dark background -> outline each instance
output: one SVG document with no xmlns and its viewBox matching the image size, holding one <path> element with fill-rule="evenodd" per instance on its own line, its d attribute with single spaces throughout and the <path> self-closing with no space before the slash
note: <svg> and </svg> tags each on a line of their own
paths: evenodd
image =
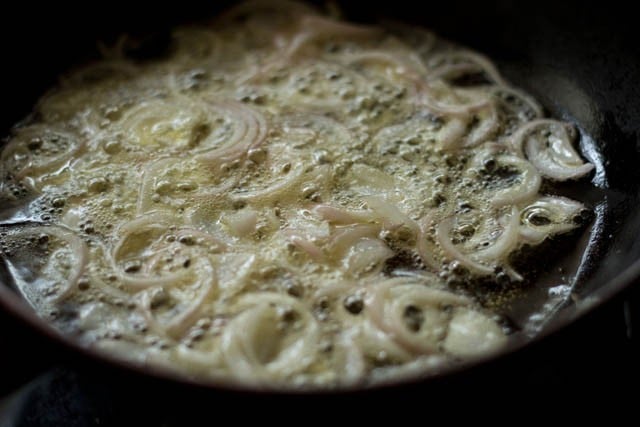
<svg viewBox="0 0 640 427">
<path fill-rule="evenodd" d="M 0 396 L 14 396 L 0 405 L 0 426 L 57 425 L 121 425 L 124 415 L 160 425 L 185 425 L 183 419 L 196 420 L 213 410 L 210 402 L 225 402 L 238 398 L 256 405 L 268 405 L 275 411 L 328 404 L 364 409 L 373 400 L 396 405 L 418 400 L 425 402 L 454 398 L 492 401 L 498 407 L 504 402 L 515 400 L 531 410 L 544 411 L 578 397 L 583 403 L 578 411 L 603 409 L 597 405 L 585 407 L 583 402 L 609 400 L 616 404 L 616 410 L 630 413 L 636 409 L 623 403 L 637 395 L 638 367 L 637 338 L 639 303 L 638 289 L 635 285 L 567 328 L 523 350 L 475 369 L 433 382 L 364 394 L 338 397 L 283 399 L 177 389 L 84 360 L 43 338 L 0 311 Z M 557 69 L 581 83 L 598 106 L 606 127 L 599 135 L 609 143 L 602 151 L 617 159 L 609 168 L 612 188 L 628 197 L 626 211 L 637 211 L 640 104 L 640 59 L 636 13 L 622 2 L 487 2 L 411 2 L 403 0 L 383 3 L 349 1 L 346 9 L 361 17 L 376 14 L 389 15 L 425 24 L 440 33 L 491 55 L 506 72 L 508 78 L 530 90 L 553 110 L 553 100 L 528 85 L 528 74 L 540 69 Z M 41 5 L 25 2 L 0 9 L 0 32 L 2 113 L 0 124 L 3 133 L 28 112 L 39 94 L 56 82 L 56 75 L 94 52 L 96 38 L 111 38 L 123 31 L 138 33 L 155 32 L 174 20 L 197 19 L 220 7 L 220 3 L 185 1 L 168 4 L 118 1 L 114 2 L 87 2 L 79 6 L 63 3 Z M 224 405 L 216 406 L 216 411 L 225 411 Z"/>
</svg>

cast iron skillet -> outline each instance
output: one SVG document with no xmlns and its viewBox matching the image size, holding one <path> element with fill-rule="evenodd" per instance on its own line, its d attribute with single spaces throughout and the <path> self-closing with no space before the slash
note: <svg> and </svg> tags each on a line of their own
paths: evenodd
<svg viewBox="0 0 640 427">
<path fill-rule="evenodd" d="M 444 374 L 430 379 L 391 385 L 380 390 L 350 391 L 350 395 L 401 390 L 433 390 L 448 384 L 464 384 L 474 378 L 489 378 L 476 373 L 489 369 L 498 373 L 502 364 L 562 335 L 557 332 L 634 282 L 640 275 L 640 212 L 638 204 L 640 193 L 640 58 L 635 50 L 636 31 L 633 27 L 631 11 L 611 2 L 586 8 L 583 3 L 542 1 L 517 4 L 508 1 L 472 2 L 453 1 L 423 5 L 416 2 L 398 0 L 384 3 L 345 2 L 344 9 L 351 19 L 367 21 L 380 16 L 396 18 L 428 27 L 442 35 L 484 52 L 496 61 L 506 77 L 538 98 L 553 115 L 576 123 L 587 137 L 580 142 L 588 158 L 596 164 L 595 190 L 573 185 L 570 191 L 579 193 L 575 197 L 592 205 L 597 213 L 586 256 L 580 262 L 581 279 L 574 290 L 580 303 L 563 306 L 545 327 L 543 336 L 556 334 L 521 348 L 522 343 L 512 348 L 512 353 L 477 366 Z M 110 2 L 89 9 L 66 6 L 39 7 L 36 14 L 26 6 L 16 5 L 1 30 L 0 47 L 4 57 L 0 82 L 5 113 L 0 119 L 3 134 L 29 111 L 39 95 L 54 84 L 59 73 L 91 57 L 97 39 L 109 39 L 122 32 L 158 35 L 172 23 L 193 20 L 215 13 L 225 2 L 208 5 L 182 0 L 179 7 L 164 8 L 143 3 L 135 6 Z M 86 351 L 54 333 L 6 286 L 7 278 L 0 275 L 0 309 L 11 316 L 10 328 L 21 328 L 19 336 L 12 336 L 11 348 L 24 346 L 39 355 L 46 351 L 46 358 L 24 356 L 23 360 L 42 359 L 64 360 L 97 372 L 108 372 L 101 379 L 110 382 L 126 381 L 130 394 L 134 384 L 141 384 L 147 394 L 150 384 L 163 390 L 168 387 L 191 391 L 202 390 L 209 396 L 228 398 L 240 394 L 264 399 L 266 395 L 243 392 L 225 387 L 205 387 L 157 372 L 132 367 Z M 154 39 L 134 54 L 143 59 L 161 49 Z M 0 343 L 7 334 L 0 325 Z"/>
</svg>

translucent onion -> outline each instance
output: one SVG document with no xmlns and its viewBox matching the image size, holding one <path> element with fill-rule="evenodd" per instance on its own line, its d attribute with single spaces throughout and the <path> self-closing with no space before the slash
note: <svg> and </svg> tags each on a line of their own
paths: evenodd
<svg viewBox="0 0 640 427">
<path fill-rule="evenodd" d="M 339 372 L 336 379 L 340 384 L 351 385 L 360 382 L 364 377 L 366 370 L 366 364 L 362 350 L 359 344 L 361 332 L 359 328 L 355 327 L 339 333 L 335 341 L 335 345 L 333 351 L 334 354 L 333 358 L 336 371 Z"/>
<path fill-rule="evenodd" d="M 585 163 L 573 147 L 571 141 L 573 132 L 568 124 L 546 119 L 539 119 L 526 124 L 516 131 L 511 138 L 511 143 L 517 153 L 523 156 L 523 150 L 528 158 L 543 176 L 548 178 L 561 181 L 580 178 L 591 172 L 595 166 L 589 163 Z"/>
<path fill-rule="evenodd" d="M 308 239 L 298 234 L 293 230 L 287 230 L 284 232 L 288 241 L 300 250 L 304 252 L 313 260 L 319 262 L 323 261 L 325 257 L 323 252 L 321 248 L 314 243 Z"/>
<path fill-rule="evenodd" d="M 374 221 L 374 217 L 371 211 L 363 210 L 358 210 L 342 209 L 327 205 L 317 205 L 311 210 L 317 215 L 324 220 L 328 221 L 330 223 L 338 225 L 348 225 L 360 223 L 368 223 Z"/>
<path fill-rule="evenodd" d="M 362 238 L 377 238 L 381 230 L 380 225 L 369 224 L 371 225 L 359 225 L 347 226 L 338 228 L 328 243 L 326 249 L 326 253 L 340 259 Z"/>
<path fill-rule="evenodd" d="M 213 295 L 217 288 L 217 276 L 210 262 L 205 258 L 198 258 L 195 264 L 191 267 L 197 278 L 193 287 L 197 289 L 195 296 L 187 300 L 186 305 L 178 314 L 172 314 L 168 320 L 163 321 L 154 316 L 152 310 L 153 292 L 148 291 L 142 292 L 140 300 L 140 306 L 144 316 L 151 326 L 159 330 L 176 339 L 182 337 L 195 323 L 201 316 L 202 310 L 205 304 Z"/>
<path fill-rule="evenodd" d="M 431 288 L 410 278 L 395 278 L 376 284 L 372 294 L 367 300 L 367 314 L 375 325 L 390 336 L 393 340 L 409 351 L 415 354 L 432 354 L 438 352 L 440 343 L 446 336 L 451 315 L 443 308 L 447 306 L 466 306 L 471 304 L 471 300 L 446 291 Z M 410 329 L 405 318 L 406 311 L 409 306 L 420 311 L 423 321 L 416 325 L 417 330 Z"/>
<path fill-rule="evenodd" d="M 495 268 L 502 262 L 506 262 L 508 256 L 517 246 L 519 242 L 518 238 L 520 217 L 518 209 L 514 206 L 511 210 L 511 213 L 502 220 L 506 223 L 499 237 L 495 239 L 491 245 L 468 254 L 462 253 L 451 240 L 450 233 L 452 229 L 454 218 L 450 217 L 440 222 L 436 229 L 436 238 L 445 256 L 450 259 L 458 262 L 473 273 L 481 275 L 490 275 L 494 273 Z M 514 279 L 521 279 L 521 276 L 515 272 L 513 272 Z"/>
<path fill-rule="evenodd" d="M 383 228 L 389 230 L 395 230 L 403 226 L 410 230 L 414 237 L 419 234 L 420 228 L 416 222 L 398 208 L 395 204 L 391 203 L 380 197 L 376 196 L 366 196 L 362 198 L 367 204 L 369 208 L 373 211 L 375 218 L 381 221 Z"/>
<path fill-rule="evenodd" d="M 223 221 L 227 226 L 232 235 L 239 237 L 245 237 L 255 232 L 258 219 L 256 211 L 251 209 L 243 209 L 230 215 L 225 215 Z"/>
<path fill-rule="evenodd" d="M 518 243 L 518 231 L 520 219 L 519 214 L 519 210 L 514 206 L 513 206 L 510 213 L 502 218 L 503 226 L 502 232 L 492 245 L 474 252 L 471 256 L 475 259 L 485 262 L 495 263 L 501 260 L 506 260 L 509 254 L 514 250 Z"/>
<path fill-rule="evenodd" d="M 431 228 L 435 226 L 432 213 L 428 213 L 419 221 L 420 231 L 417 239 L 416 250 L 426 267 L 435 272 L 440 271 L 441 267 L 440 263 L 436 258 L 436 252 L 437 250 L 435 242 L 431 239 Z"/>
<path fill-rule="evenodd" d="M 480 123 L 472 129 L 463 142 L 463 147 L 474 147 L 488 140 L 499 128 L 499 118 L 497 110 L 491 102 L 487 108 L 480 111 L 475 115 L 476 118 Z"/>
<path fill-rule="evenodd" d="M 38 234 L 43 234 L 51 236 L 67 244 L 61 247 L 68 249 L 71 253 L 71 261 L 68 263 L 70 267 L 65 282 L 61 283 L 62 287 L 58 289 L 53 299 L 56 302 L 61 302 L 70 296 L 73 292 L 77 290 L 77 284 L 79 280 L 85 272 L 89 256 L 89 251 L 85 242 L 75 233 L 62 227 L 52 226 L 33 226 L 10 235 L 11 239 L 21 239 Z M 54 260 L 55 256 L 50 259 Z"/>
<path fill-rule="evenodd" d="M 542 107 L 533 97 L 518 89 L 507 86 L 496 86 L 492 91 L 494 97 L 498 102 L 504 106 L 508 106 L 516 111 L 520 110 L 520 114 L 517 115 L 520 122 L 524 122 L 540 118 L 544 116 L 544 112 Z M 517 103 L 521 104 L 521 106 L 515 105 Z"/>
<path fill-rule="evenodd" d="M 44 126 L 36 125 L 18 129 L 12 139 L 4 148 L 0 157 L 0 162 L 7 171 L 13 174 L 16 179 L 28 181 L 31 185 L 43 180 L 47 175 L 56 173 L 67 165 L 85 146 L 85 139 L 66 131 L 48 129 Z M 67 146 L 59 147 L 57 141 L 67 141 Z M 58 148 L 63 148 L 62 152 L 58 152 Z M 37 151 L 43 152 L 39 155 Z"/>
<path fill-rule="evenodd" d="M 520 182 L 505 189 L 497 191 L 490 201 L 496 207 L 515 204 L 528 200 L 535 196 L 538 192 L 542 181 L 537 169 L 529 162 L 518 157 L 510 155 L 500 155 L 495 158 L 499 165 L 509 166 L 517 170 L 520 176 Z"/>
<path fill-rule="evenodd" d="M 521 224 L 519 229 L 520 237 L 526 242 L 530 244 L 540 244 L 547 238 L 551 236 L 568 232 L 578 227 L 578 225 L 573 219 L 586 207 L 581 203 L 564 197 L 554 196 L 544 196 L 522 209 L 520 216 L 520 220 Z"/>
<path fill-rule="evenodd" d="M 260 112 L 241 103 L 234 101 L 213 101 L 208 105 L 211 109 L 222 115 L 226 115 L 233 124 L 234 128 L 233 134 L 214 147 L 199 151 L 200 154 L 198 158 L 205 163 L 219 166 L 240 158 L 246 155 L 250 149 L 258 147 L 264 140 L 267 134 L 268 128 L 266 118 Z"/>
<path fill-rule="evenodd" d="M 431 69 L 428 75 L 430 79 L 437 79 L 454 77 L 458 77 L 462 74 L 474 73 L 480 71 L 484 73 L 492 82 L 503 87 L 507 84 L 502 77 L 497 69 L 491 61 L 483 55 L 473 52 L 461 50 L 440 53 L 433 55 L 427 62 L 427 66 Z"/>
<path fill-rule="evenodd" d="M 382 240 L 374 238 L 360 238 L 349 250 L 342 262 L 345 269 L 352 277 L 359 277 L 366 274 L 376 274 L 383 268 L 384 262 L 390 258 L 395 254 Z"/>
<path fill-rule="evenodd" d="M 488 316 L 475 310 L 470 309 L 466 307 L 456 307 L 449 323 L 448 332 L 443 344 L 444 350 L 448 353 L 460 357 L 469 357 L 492 354 L 502 349 L 507 344 L 507 338 L 504 332 L 496 322 Z"/>
<path fill-rule="evenodd" d="M 425 83 L 421 86 L 420 97 L 420 101 L 423 106 L 437 115 L 448 116 L 466 117 L 475 113 L 491 105 L 492 100 L 489 96 L 474 89 L 452 88 L 439 81 L 429 83 Z"/>
<path fill-rule="evenodd" d="M 224 357 L 232 374 L 239 379 L 268 386 L 271 381 L 283 381 L 293 374 L 304 371 L 315 359 L 317 350 L 316 345 L 319 335 L 319 328 L 309 309 L 299 301 L 289 296 L 273 293 L 253 293 L 239 299 L 238 306 L 245 309 L 228 323 L 222 337 L 222 348 Z M 286 324 L 289 312 L 294 313 L 292 321 L 296 326 Z M 284 329 L 277 326 L 285 321 Z"/>
<path fill-rule="evenodd" d="M 112 269 L 117 275 L 120 281 L 130 290 L 137 291 L 156 286 L 161 287 L 174 285 L 183 281 L 188 274 L 188 270 L 184 269 L 161 275 L 138 275 L 127 273 L 117 264 L 121 254 L 126 248 L 128 241 L 134 236 L 149 233 L 156 236 L 153 240 L 155 240 L 167 232 L 170 225 L 175 223 L 175 219 L 168 215 L 155 213 L 155 214 L 146 215 L 126 223 L 118 229 L 118 235 L 121 235 L 120 239 L 114 246 L 111 257 Z M 133 240 L 139 245 L 140 237 Z"/>
</svg>

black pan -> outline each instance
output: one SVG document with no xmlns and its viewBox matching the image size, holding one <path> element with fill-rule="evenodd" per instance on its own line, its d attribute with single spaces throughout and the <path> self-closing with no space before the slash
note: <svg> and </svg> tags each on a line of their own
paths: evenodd
<svg viewBox="0 0 640 427">
<path fill-rule="evenodd" d="M 559 345 L 578 327 L 597 327 L 590 312 L 628 287 L 640 276 L 640 166 L 640 55 L 635 44 L 640 32 L 635 29 L 631 7 L 609 2 L 587 7 L 584 3 L 541 1 L 520 3 L 505 1 L 481 2 L 450 1 L 426 4 L 399 0 L 384 3 L 344 1 L 345 14 L 352 19 L 367 21 L 381 17 L 398 19 L 426 26 L 444 36 L 485 53 L 495 60 L 508 80 L 533 94 L 553 116 L 576 123 L 584 135 L 580 143 L 584 153 L 598 167 L 592 185 L 570 185 L 565 190 L 594 208 L 595 215 L 582 242 L 574 240 L 572 244 L 587 246 L 583 257 L 560 256 L 566 249 L 548 248 L 566 263 L 578 265 L 579 279 L 574 289 L 574 302 L 560 306 L 545 325 L 542 334 L 532 344 L 517 343 L 508 354 L 480 364 L 411 383 L 397 384 L 376 390 L 353 391 L 341 396 L 387 395 L 399 392 L 436 393 L 447 388 L 467 387 L 526 374 L 532 360 L 542 355 L 545 366 L 536 365 L 538 369 L 553 369 L 554 364 L 567 362 L 552 358 L 552 348 Z M 110 39 L 122 32 L 153 35 L 145 46 L 133 54 L 142 57 L 152 56 L 162 51 L 163 30 L 173 23 L 198 19 L 215 13 L 225 2 L 204 5 L 194 1 L 180 1 L 180 8 L 146 4 L 131 5 L 109 2 L 89 7 L 15 5 L 15 9 L 4 15 L 6 25 L 0 27 L 0 45 L 3 58 L 1 87 L 5 112 L 0 118 L 0 127 L 5 133 L 30 110 L 38 96 L 55 83 L 57 76 L 72 65 L 90 59 L 97 39 Z M 126 395 L 149 394 L 151 390 L 179 390 L 200 393 L 209 398 L 259 397 L 263 402 L 267 395 L 230 390 L 223 385 L 212 387 L 184 381 L 162 373 L 142 370 L 81 349 L 50 330 L 6 284 L 9 280 L 0 276 L 0 349 L 26 372 L 48 366 L 52 361 L 76 364 L 109 384 L 127 384 Z M 521 302 L 524 312 L 547 296 L 544 288 L 539 294 Z"/>
</svg>

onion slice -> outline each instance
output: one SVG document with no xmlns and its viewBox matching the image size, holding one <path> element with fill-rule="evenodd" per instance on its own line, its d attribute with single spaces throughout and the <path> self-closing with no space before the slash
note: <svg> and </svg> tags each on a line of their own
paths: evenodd
<svg viewBox="0 0 640 427">
<path fill-rule="evenodd" d="M 373 323 L 404 348 L 415 354 L 432 354 L 438 352 L 440 341 L 446 337 L 449 320 L 449 314 L 442 307 L 447 306 L 466 306 L 472 304 L 469 299 L 449 292 L 433 288 L 412 278 L 403 277 L 391 279 L 376 284 L 370 296 L 366 299 L 367 309 L 366 313 Z M 405 314 L 408 307 L 419 310 L 424 321 L 416 325 L 416 330 L 409 329 L 405 320 Z"/>
<path fill-rule="evenodd" d="M 228 115 L 235 126 L 233 134 L 219 147 L 202 152 L 198 155 L 198 159 L 210 165 L 219 167 L 232 161 L 243 157 L 250 149 L 258 147 L 264 140 L 267 134 L 268 128 L 266 118 L 258 111 L 240 103 L 235 101 L 224 101 L 218 102 L 214 101 L 209 104 L 211 108 L 224 115 Z"/>
<path fill-rule="evenodd" d="M 237 378 L 254 383 L 266 383 L 275 380 L 284 380 L 291 375 L 303 371 L 314 361 L 316 353 L 316 343 L 319 337 L 319 328 L 309 309 L 296 299 L 276 293 L 253 293 L 240 298 L 238 305 L 243 311 L 230 321 L 222 335 L 222 351 L 229 368 Z M 283 330 L 277 326 L 282 322 L 288 312 L 294 312 L 296 327 Z"/>
<path fill-rule="evenodd" d="M 181 338 L 192 325 L 197 321 L 201 314 L 202 309 L 207 300 L 210 299 L 217 287 L 217 276 L 214 269 L 209 261 L 205 258 L 200 258 L 193 267 L 197 277 L 196 286 L 199 288 L 196 295 L 192 300 L 188 302 L 187 307 L 177 314 L 172 317 L 166 322 L 162 322 L 155 317 L 152 312 L 152 292 L 148 291 L 142 293 L 140 306 L 144 316 L 149 323 L 173 338 Z"/>
<path fill-rule="evenodd" d="M 75 233 L 62 227 L 52 226 L 33 226 L 11 235 L 11 239 L 23 238 L 27 236 L 39 233 L 52 236 L 61 241 L 66 243 L 66 247 L 72 252 L 73 259 L 69 264 L 70 266 L 67 278 L 61 289 L 57 292 L 53 298 L 54 302 L 61 302 L 71 295 L 76 288 L 79 280 L 85 272 L 89 256 L 89 251 L 85 242 Z"/>
<path fill-rule="evenodd" d="M 538 193 L 542 181 L 537 169 L 532 164 L 521 158 L 510 155 L 501 155 L 496 157 L 498 164 L 512 167 L 520 172 L 520 183 L 502 190 L 497 191 L 491 200 L 492 205 L 497 207 L 507 205 L 516 204 L 526 200 L 530 199 Z"/>
<path fill-rule="evenodd" d="M 528 123 L 516 131 L 511 138 L 511 144 L 516 152 L 524 158 L 524 154 L 543 176 L 555 180 L 561 181 L 580 178 L 591 172 L 594 168 L 593 164 L 584 162 L 572 145 L 572 135 L 576 134 L 569 124 L 547 119 L 539 119 Z"/>
<path fill-rule="evenodd" d="M 506 83 L 495 66 L 489 59 L 482 55 L 474 52 L 461 50 L 459 51 L 454 51 L 433 55 L 427 63 L 427 66 L 431 69 L 428 75 L 429 79 L 440 79 L 452 76 L 456 77 L 461 74 L 471 73 L 481 71 L 494 83 L 505 87 Z"/>
<path fill-rule="evenodd" d="M 478 251 L 472 254 L 463 254 L 452 242 L 450 236 L 454 218 L 450 217 L 440 222 L 436 229 L 436 238 L 445 256 L 450 258 L 458 262 L 472 272 L 481 275 L 489 275 L 493 274 L 495 269 L 500 261 L 506 261 L 506 257 L 513 251 L 518 243 L 519 210 L 515 207 L 513 207 L 501 234 L 490 247 Z M 519 278 L 518 274 L 515 278 Z"/>
<path fill-rule="evenodd" d="M 574 222 L 574 218 L 586 207 L 581 203 L 564 197 L 554 196 L 544 196 L 522 209 L 520 214 L 521 222 L 519 231 L 521 239 L 530 244 L 539 244 L 547 238 L 553 235 L 565 233 L 577 228 L 579 226 Z"/>
</svg>

